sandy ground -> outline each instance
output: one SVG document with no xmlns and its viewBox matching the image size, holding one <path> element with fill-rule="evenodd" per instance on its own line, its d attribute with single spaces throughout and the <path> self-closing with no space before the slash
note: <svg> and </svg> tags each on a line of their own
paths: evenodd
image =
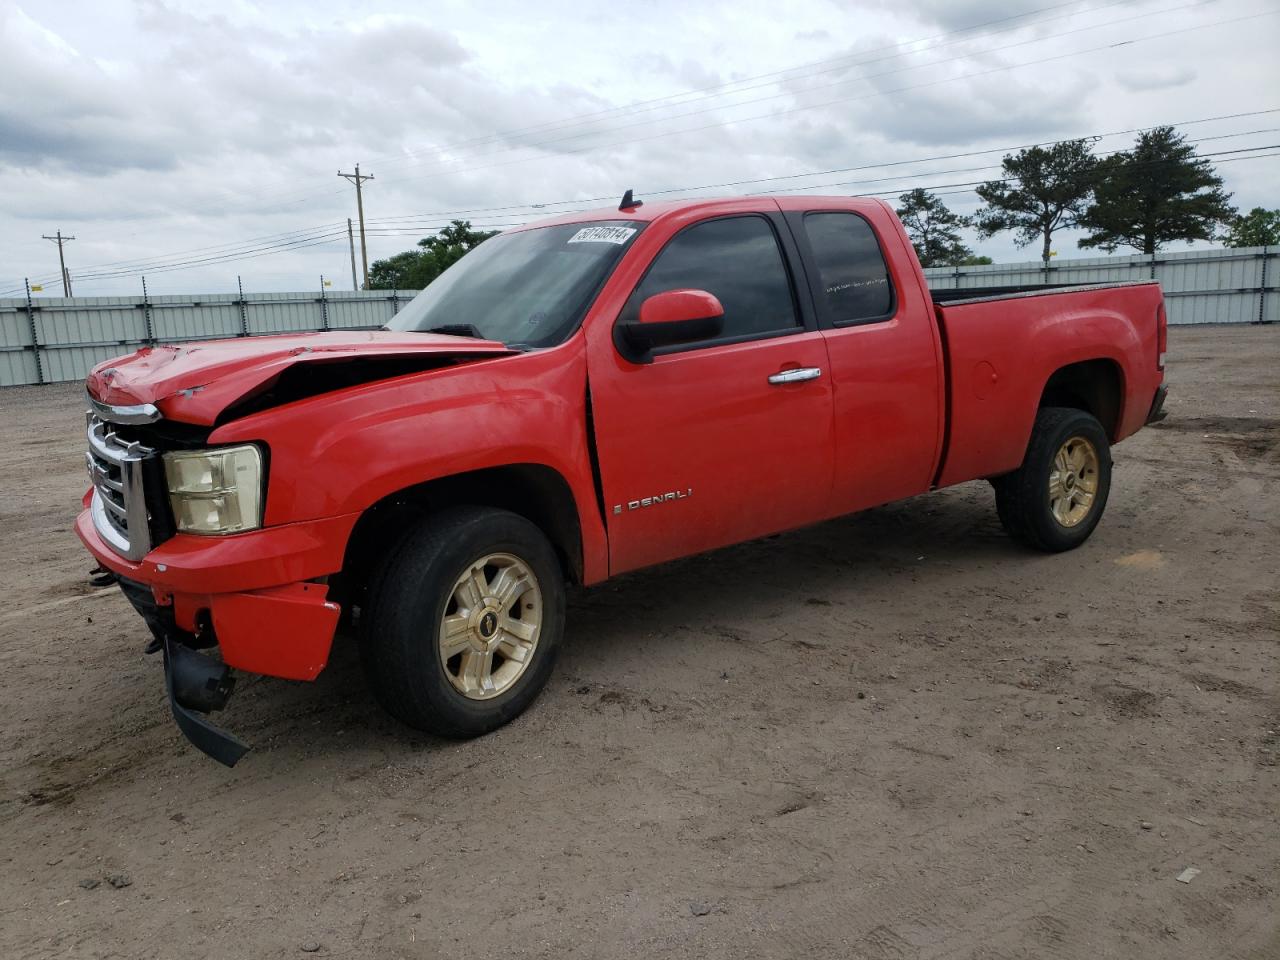
<svg viewBox="0 0 1280 960">
<path fill-rule="evenodd" d="M 188 747 L 167 713 L 158 658 L 143 657 L 144 629 L 118 593 L 93 590 L 71 522 L 84 482 L 77 385 L 0 391 L 0 589 L 0 957 L 291 957 L 314 947 L 318 957 L 808 957 L 1280 958 L 1280 328 L 1241 327 L 1171 331 L 1171 418 L 1118 447 L 1111 505 L 1094 539 L 1072 555 L 1045 557 L 1014 548 L 999 531 L 988 486 L 974 484 L 629 577 L 572 599 L 568 644 L 557 675 L 533 710 L 501 732 L 465 745 L 425 739 L 386 719 L 371 700 L 348 641 L 317 684 L 244 680 L 223 720 L 256 748 L 233 772 Z"/>
</svg>

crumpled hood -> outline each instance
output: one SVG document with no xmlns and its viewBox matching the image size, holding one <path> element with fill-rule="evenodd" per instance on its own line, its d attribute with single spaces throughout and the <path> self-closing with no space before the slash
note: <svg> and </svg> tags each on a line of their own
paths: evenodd
<svg viewBox="0 0 1280 960">
<path fill-rule="evenodd" d="M 380 331 L 333 331 L 218 340 L 183 345 L 146 347 L 130 355 L 97 365 L 90 373 L 85 383 L 91 396 L 110 405 L 155 404 L 166 418 L 197 424 L 213 424 L 219 413 L 235 402 L 276 380 L 285 369 L 301 364 L 335 363 L 349 360 L 422 357 L 426 369 L 432 361 L 508 355 L 516 352 L 499 342 L 433 334 Z"/>
</svg>

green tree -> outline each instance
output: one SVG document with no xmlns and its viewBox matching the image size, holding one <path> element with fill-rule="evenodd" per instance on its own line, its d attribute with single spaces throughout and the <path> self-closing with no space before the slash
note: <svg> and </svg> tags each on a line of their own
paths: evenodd
<svg viewBox="0 0 1280 960">
<path fill-rule="evenodd" d="M 920 187 L 899 196 L 900 207 L 896 211 L 912 242 L 922 266 L 927 267 L 954 265 L 971 256 L 972 252 L 960 239 L 958 228 L 969 225 L 967 218 L 954 213 L 936 196 Z"/>
<path fill-rule="evenodd" d="M 1098 162 L 1087 139 L 1061 141 L 1048 147 L 1034 146 L 1002 159 L 1003 178 L 980 184 L 975 191 L 986 204 L 975 216 L 974 221 L 980 237 L 986 238 L 1003 231 L 1015 231 L 1015 244 L 1023 247 L 1042 240 L 1041 258 L 1047 264 L 1051 255 L 1051 240 L 1054 232 L 1076 226 L 1085 211 L 1094 186 L 1094 175 Z"/>
<path fill-rule="evenodd" d="M 1119 152 L 1101 161 L 1095 199 L 1080 224 L 1092 233 L 1078 243 L 1081 248 L 1097 247 L 1110 252 L 1122 247 L 1131 247 L 1150 255 L 1172 241 L 1213 240 L 1219 225 L 1231 222 L 1236 212 L 1209 161 L 1196 155 L 1195 148 L 1171 127 L 1165 125 L 1140 134 L 1132 150 Z"/>
<path fill-rule="evenodd" d="M 450 266 L 473 248 L 497 232 L 473 230 L 469 221 L 454 220 L 436 235 L 418 241 L 418 249 L 406 251 L 386 259 L 375 261 L 370 270 L 369 289 L 423 289 Z"/>
<path fill-rule="evenodd" d="M 1229 247 L 1255 247 L 1280 245 L 1280 209 L 1268 210 L 1261 207 L 1254 207 L 1247 215 L 1238 215 L 1228 224 L 1228 228 L 1221 239 Z"/>
<path fill-rule="evenodd" d="M 965 258 L 959 262 L 959 266 L 989 265 L 995 262 L 991 257 L 983 255 L 972 255 Z"/>
</svg>

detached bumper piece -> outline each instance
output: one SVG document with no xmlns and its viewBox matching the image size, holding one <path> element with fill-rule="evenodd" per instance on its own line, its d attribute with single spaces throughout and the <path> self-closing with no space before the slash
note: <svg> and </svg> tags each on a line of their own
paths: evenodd
<svg viewBox="0 0 1280 960">
<path fill-rule="evenodd" d="M 191 743 L 207 755 L 228 767 L 233 767 L 251 748 L 231 734 L 211 724 L 199 714 L 223 709 L 236 683 L 228 667 L 173 640 L 166 635 L 163 639 L 165 681 L 172 711 L 177 725 Z"/>
<path fill-rule="evenodd" d="M 156 639 L 147 652 L 163 651 L 165 683 L 173 715 L 179 728 L 191 743 L 207 755 L 229 767 L 234 766 L 250 748 L 239 739 L 214 725 L 200 715 L 224 708 L 234 688 L 234 679 L 228 666 L 198 652 L 192 647 L 212 645 L 178 628 L 174 621 L 172 609 L 156 603 L 148 586 L 123 578 L 117 578 L 122 591 L 147 624 Z"/>
<path fill-rule="evenodd" d="M 1150 424 L 1158 422 L 1166 418 L 1168 413 L 1164 409 L 1168 388 L 1167 384 L 1162 383 L 1157 389 L 1149 412 L 1146 420 L 1146 424 Z"/>
</svg>

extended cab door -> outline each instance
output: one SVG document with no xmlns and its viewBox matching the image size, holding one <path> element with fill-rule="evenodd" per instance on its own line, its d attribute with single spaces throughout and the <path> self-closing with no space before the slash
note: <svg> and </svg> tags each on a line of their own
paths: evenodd
<svg viewBox="0 0 1280 960">
<path fill-rule="evenodd" d="M 834 398 L 835 457 L 832 514 L 844 514 L 918 494 L 929 490 L 942 452 L 945 408 L 942 346 L 930 298 L 910 242 L 885 204 L 853 201 L 859 212 L 834 204 L 821 208 L 801 197 L 780 200 L 803 256 L 818 318 L 827 341 Z"/>
<path fill-rule="evenodd" d="M 769 210 L 722 215 L 684 225 L 663 244 L 622 307 L 618 319 L 626 320 L 648 296 L 671 289 L 702 289 L 717 296 L 725 310 L 723 334 L 714 340 L 665 348 L 649 363 L 630 363 L 616 352 L 608 323 L 597 325 L 590 348 L 589 377 L 590 398 L 613 574 L 809 523 L 827 514 L 832 478 L 832 397 L 825 340 L 797 294 L 795 248 L 775 205 Z"/>
</svg>

